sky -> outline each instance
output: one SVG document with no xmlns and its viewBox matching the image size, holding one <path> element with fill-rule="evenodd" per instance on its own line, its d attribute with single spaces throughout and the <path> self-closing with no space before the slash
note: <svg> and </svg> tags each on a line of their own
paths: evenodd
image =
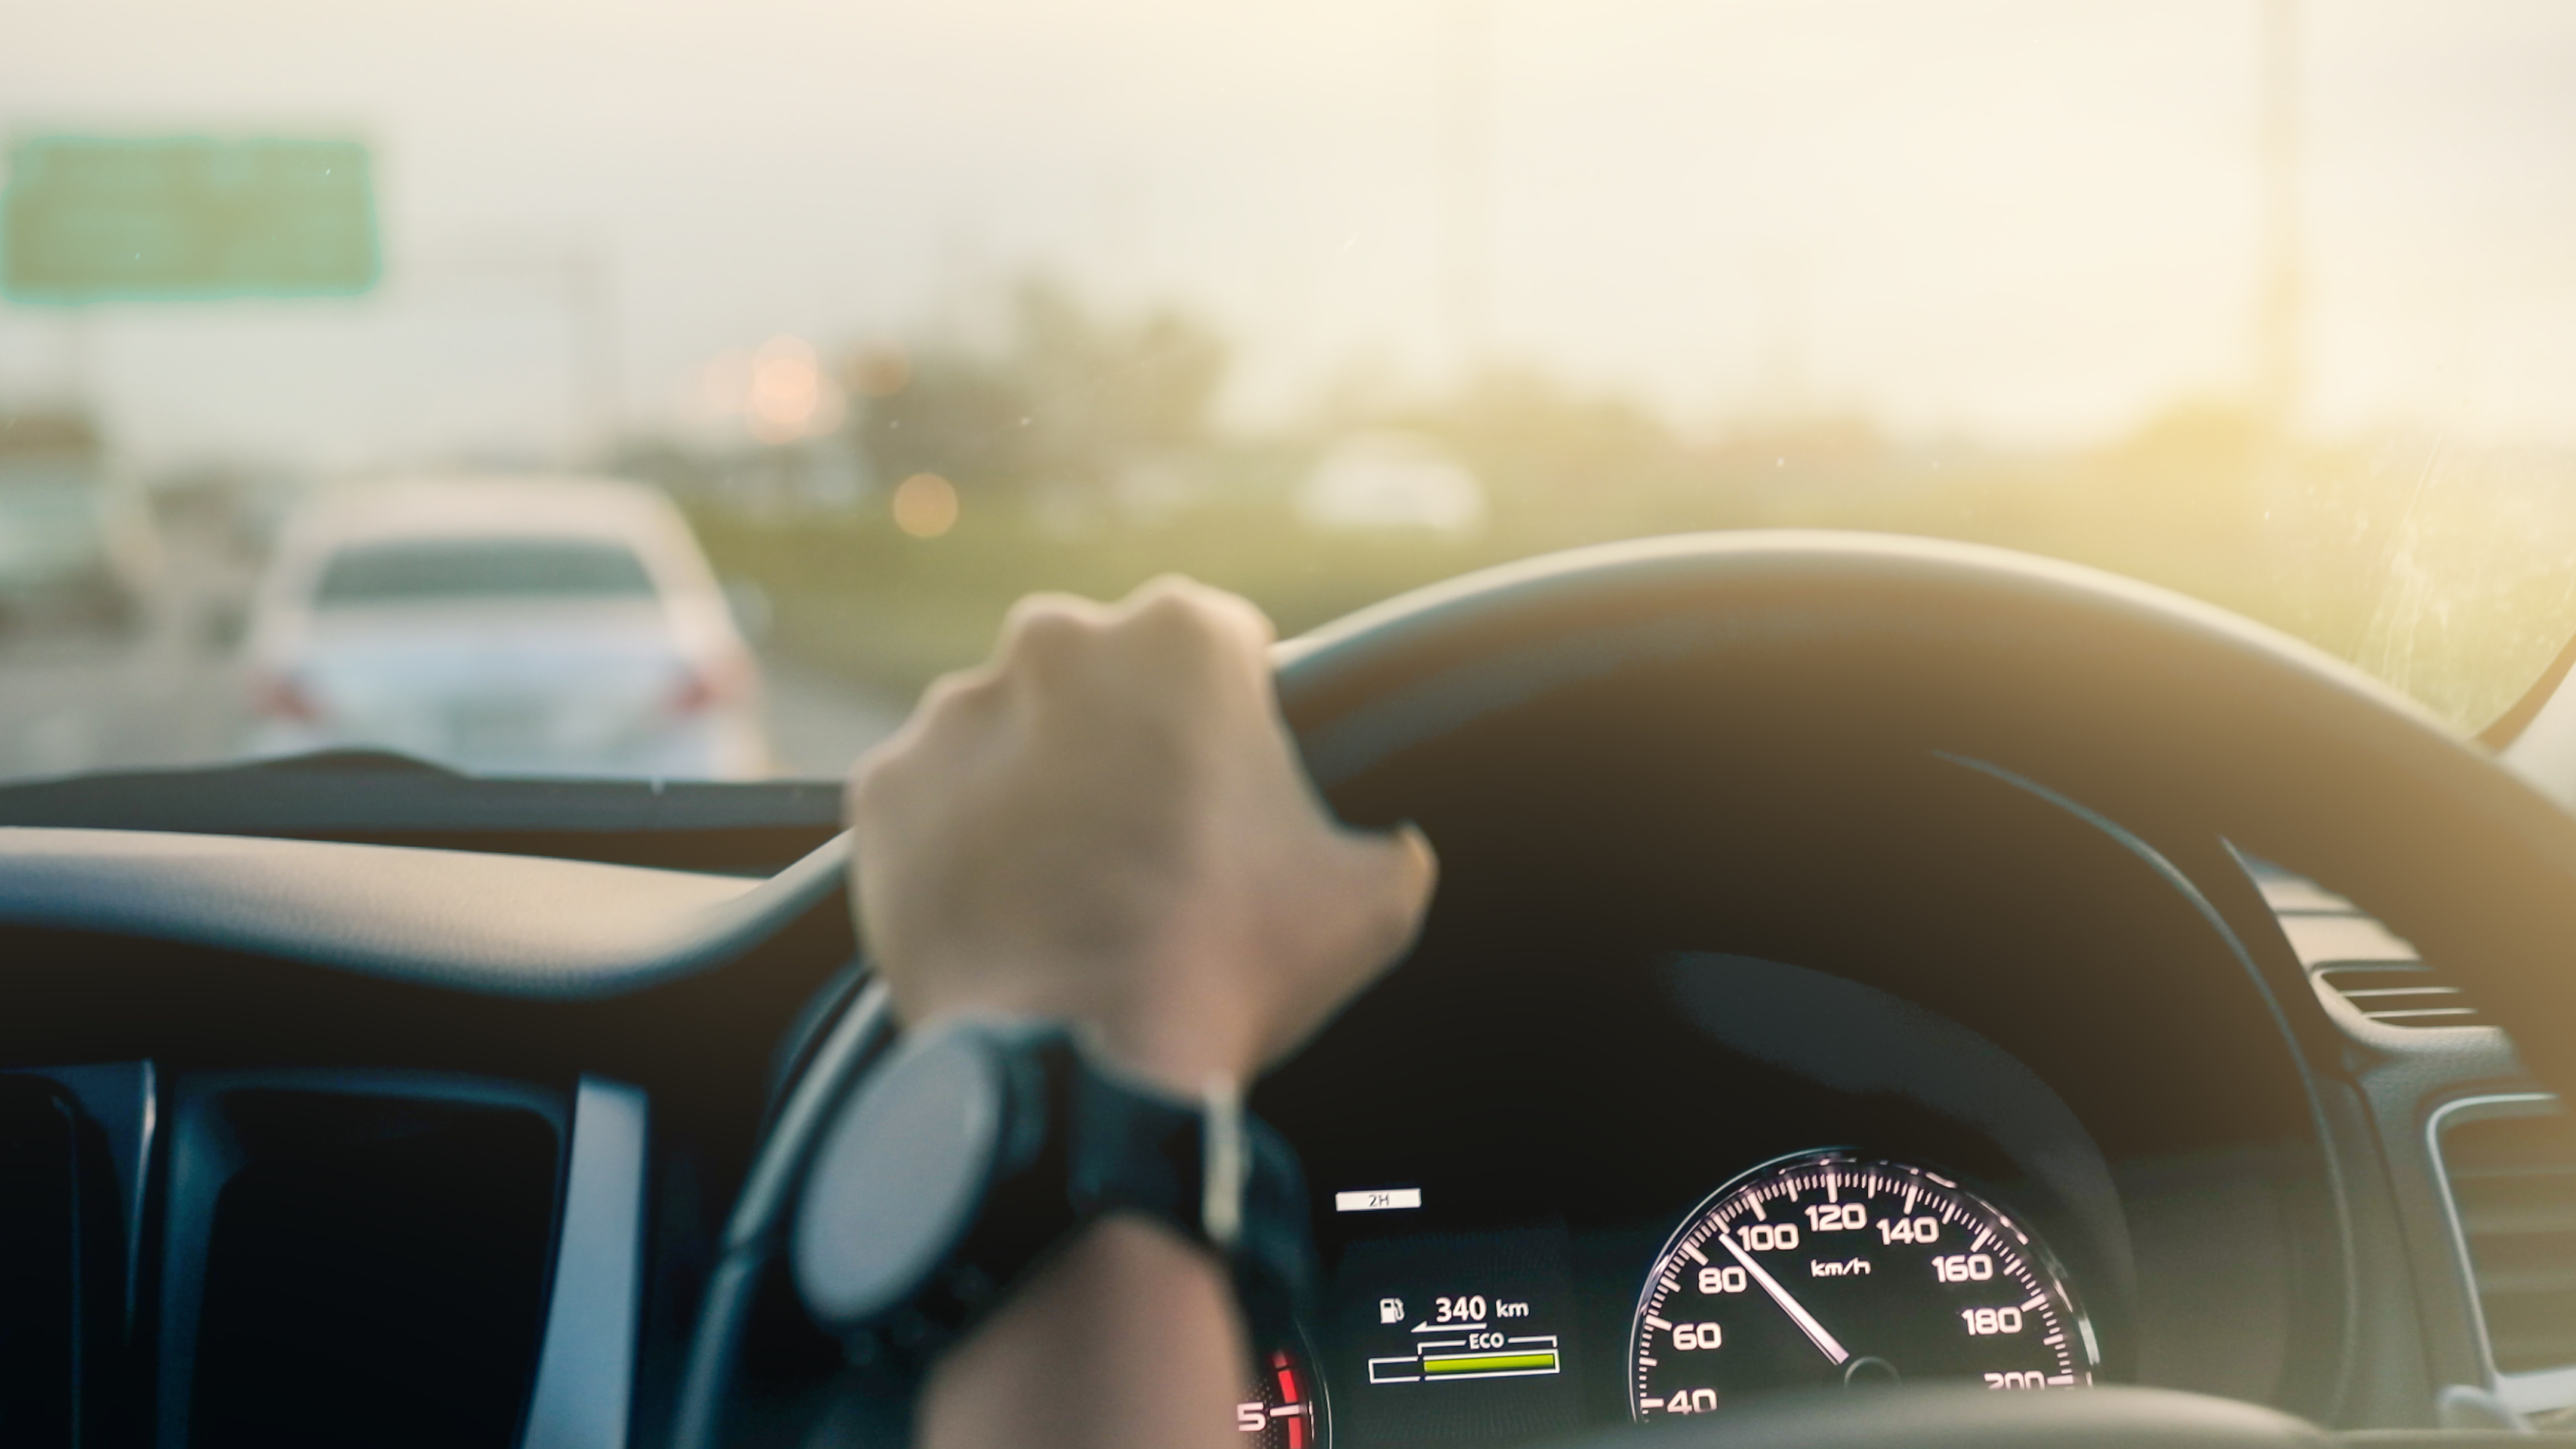
<svg viewBox="0 0 2576 1449">
<path fill-rule="evenodd" d="M 708 360 L 785 335 L 822 348 L 978 326 L 1009 278 L 1043 267 L 1113 306 L 1176 302 L 1209 317 L 1236 347 L 1227 409 L 1252 425 L 1293 420 L 1336 377 L 1429 389 L 1457 368 L 1462 346 L 1645 399 L 1697 429 L 1782 410 L 1858 412 L 1902 434 L 2052 446 L 2110 436 L 2180 398 L 2231 394 L 2246 384 L 2258 284 L 2258 0 L 1164 0 L 724 0 L 0 0 L 0 130 L 360 135 L 376 149 L 388 280 L 365 300 L 58 311 L 0 306 L 0 401 L 81 389 L 142 460 L 254 456 L 325 469 L 562 452 L 607 409 L 628 429 L 705 427 Z M 2576 10 L 2557 0 L 2307 0 L 2299 50 L 2306 427 L 2325 436 L 2404 426 L 2514 442 L 2576 445 Z"/>
</svg>

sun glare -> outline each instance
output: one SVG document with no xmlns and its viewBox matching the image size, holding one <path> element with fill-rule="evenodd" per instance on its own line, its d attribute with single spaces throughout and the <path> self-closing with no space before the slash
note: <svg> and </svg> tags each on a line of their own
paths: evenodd
<svg viewBox="0 0 2576 1449">
<path fill-rule="evenodd" d="M 891 501 L 892 515 L 898 528 L 916 538 L 936 538 L 949 532 L 959 520 L 959 501 L 955 488 L 947 479 L 937 474 L 924 472 L 908 477 L 896 488 Z"/>
</svg>

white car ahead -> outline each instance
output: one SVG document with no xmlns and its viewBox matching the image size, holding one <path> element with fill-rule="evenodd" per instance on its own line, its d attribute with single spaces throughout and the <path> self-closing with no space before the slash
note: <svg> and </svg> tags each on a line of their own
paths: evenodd
<svg viewBox="0 0 2576 1449">
<path fill-rule="evenodd" d="M 731 779 L 765 775 L 770 767 L 757 666 L 687 522 L 663 496 L 637 485 L 595 478 L 425 479 L 343 488 L 319 496 L 289 520 L 256 601 L 246 644 L 252 692 L 251 753 L 269 755 L 348 747 L 387 748 L 474 773 Z"/>
</svg>

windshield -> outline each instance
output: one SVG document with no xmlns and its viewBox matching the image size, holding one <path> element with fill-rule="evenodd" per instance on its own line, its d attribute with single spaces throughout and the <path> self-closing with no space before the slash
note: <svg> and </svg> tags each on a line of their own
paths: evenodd
<svg viewBox="0 0 2576 1449">
<path fill-rule="evenodd" d="M 82 446 L 144 506 L 85 512 L 61 489 L 0 494 L 0 560 L 62 554 L 75 517 L 97 534 L 81 569 L 0 565 L 0 777 L 387 746 L 474 771 L 669 776 L 831 775 L 891 728 L 927 680 L 981 655 L 1013 597 L 1035 588 L 1111 596 L 1175 570 L 1247 593 L 1290 634 L 1411 587 L 1564 546 L 1683 530 L 1811 525 L 1982 541 L 2109 569 L 2247 614 L 2375 673 L 2466 734 L 2504 714 L 2576 631 L 2576 266 L 2576 8 L 2498 0 L 1816 0 L 1338 0 L 1264 9 L 1162 0 L 902 6 L 775 0 L 304 7 L 264 0 L 21 6 L 0 59 L 10 122 L 0 216 L 0 458 Z M 655 637 L 575 631 L 565 609 L 465 609 L 434 642 L 389 609 L 377 642 L 281 617 L 271 571 L 302 567 L 310 605 L 643 594 L 653 586 L 624 547 L 438 541 L 477 529 L 525 540 L 542 517 L 571 535 L 650 539 L 657 576 L 714 580 Z M 317 518 L 400 492 L 410 510 L 327 563 L 294 554 Z"/>
<path fill-rule="evenodd" d="M 478 598 L 651 598 L 655 590 L 640 560 L 627 548 L 592 543 L 490 538 L 414 543 L 354 545 L 331 554 L 312 598 L 316 608 L 418 604 Z"/>
</svg>

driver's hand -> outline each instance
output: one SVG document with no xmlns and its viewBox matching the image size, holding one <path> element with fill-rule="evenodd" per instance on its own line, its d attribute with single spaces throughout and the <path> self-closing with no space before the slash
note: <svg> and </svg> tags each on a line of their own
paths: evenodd
<svg viewBox="0 0 2576 1449">
<path fill-rule="evenodd" d="M 1216 1077 L 1238 1086 L 1289 1053 L 1411 944 L 1432 890 L 1435 859 L 1420 832 L 1358 833 L 1330 819 L 1303 774 L 1274 703 L 1267 619 L 1248 601 L 1185 580 L 1158 580 L 1114 608 L 1063 596 L 1030 596 L 1013 611 L 993 663 L 937 681 L 903 729 L 857 763 L 848 790 L 857 908 L 865 940 L 907 1024 L 978 1009 L 1061 1018 L 1083 1025 L 1114 1058 L 1178 1091 L 1195 1094 Z"/>
</svg>

